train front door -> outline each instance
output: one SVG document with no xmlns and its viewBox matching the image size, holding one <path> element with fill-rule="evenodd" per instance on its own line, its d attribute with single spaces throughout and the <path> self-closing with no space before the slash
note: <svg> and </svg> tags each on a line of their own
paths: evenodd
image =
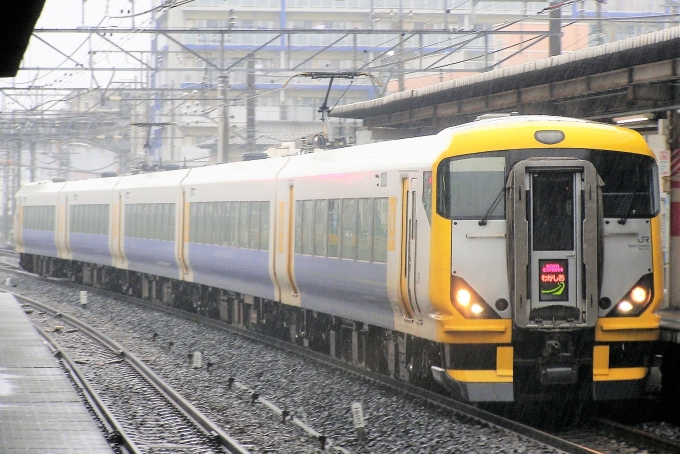
<svg viewBox="0 0 680 454">
<path fill-rule="evenodd" d="M 586 161 L 571 159 L 548 160 L 532 159 L 518 163 L 512 171 L 508 184 L 512 187 L 511 217 L 510 222 L 514 231 L 511 257 L 514 261 L 515 289 L 514 293 L 515 317 L 518 326 L 526 328 L 540 328 L 548 326 L 593 326 L 597 319 L 597 274 L 598 176 L 593 165 Z"/>
</svg>

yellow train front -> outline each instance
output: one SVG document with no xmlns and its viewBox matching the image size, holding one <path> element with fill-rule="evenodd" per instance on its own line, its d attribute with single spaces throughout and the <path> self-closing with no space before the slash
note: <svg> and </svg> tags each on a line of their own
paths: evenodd
<svg viewBox="0 0 680 454">
<path fill-rule="evenodd" d="M 442 365 L 431 367 L 436 380 L 471 401 L 514 401 L 524 394 L 549 393 L 559 388 L 591 386 L 593 400 L 637 398 L 644 388 L 651 348 L 659 333 L 659 318 L 653 313 L 663 299 L 663 282 L 658 171 L 653 154 L 639 133 L 621 128 L 586 121 L 523 117 L 478 122 L 456 129 L 449 147 L 435 163 L 432 190 L 437 215 L 432 217 L 430 271 L 430 300 L 437 340 L 443 345 Z"/>
</svg>

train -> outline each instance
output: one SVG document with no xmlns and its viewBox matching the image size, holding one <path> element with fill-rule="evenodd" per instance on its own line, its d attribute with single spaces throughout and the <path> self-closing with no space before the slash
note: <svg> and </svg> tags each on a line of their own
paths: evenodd
<svg viewBox="0 0 680 454">
<path fill-rule="evenodd" d="M 288 341 L 364 368 L 412 383 L 439 386 L 470 402 L 513 402 L 526 395 L 585 392 L 595 401 L 634 399 L 643 392 L 660 321 L 656 312 L 664 293 L 658 168 L 652 151 L 638 132 L 611 125 L 565 117 L 515 115 L 475 121 L 445 129 L 434 135 L 374 143 L 314 153 L 161 172 L 75 181 L 43 181 L 24 185 L 16 195 L 15 240 L 22 268 L 39 275 L 58 277 L 176 307 Z"/>
</svg>

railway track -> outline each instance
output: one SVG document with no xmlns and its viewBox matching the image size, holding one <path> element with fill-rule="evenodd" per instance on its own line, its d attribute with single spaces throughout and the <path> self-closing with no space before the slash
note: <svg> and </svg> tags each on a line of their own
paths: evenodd
<svg viewBox="0 0 680 454">
<path fill-rule="evenodd" d="M 616 453 L 620 452 L 631 453 L 641 453 L 672 454 L 680 452 L 680 443 L 670 439 L 657 436 L 652 434 L 617 422 L 602 418 L 592 418 L 586 426 L 566 432 L 557 432 L 556 435 L 593 450 L 605 453 Z"/>
<path fill-rule="evenodd" d="M 357 368 L 343 362 L 292 344 L 283 343 L 257 333 L 151 302 L 140 300 L 72 284 L 68 282 L 59 282 L 79 290 L 84 289 L 143 307 L 161 311 L 165 313 L 235 333 L 247 338 L 312 359 L 323 364 L 344 370 L 397 390 L 404 395 L 416 398 L 427 405 L 455 412 L 476 421 L 480 424 L 500 427 L 564 452 L 584 453 L 611 452 L 646 452 L 653 453 L 680 452 L 678 445 L 658 437 L 654 440 L 644 432 L 635 434 L 626 426 L 614 423 L 608 425 L 603 421 L 599 421 L 597 430 L 577 430 L 561 433 L 548 433 L 484 411 L 436 393 L 429 392 L 395 380 Z M 285 410 L 256 395 L 255 401 L 269 407 L 279 418 L 283 416 Z M 255 395 L 257 390 L 234 381 L 234 388 L 249 396 Z M 317 432 L 307 426 L 307 434 L 320 441 L 326 441 L 322 431 Z M 337 452 L 350 452 L 335 445 Z M 306 426 L 299 418 L 300 426 Z M 42 279 L 30 274 L 33 279 Z"/>
<path fill-rule="evenodd" d="M 102 420 L 107 421 L 108 439 L 123 446 L 131 453 L 173 452 L 200 453 L 229 453 L 246 454 L 250 452 L 226 433 L 159 377 L 142 361 L 113 340 L 78 319 L 40 302 L 15 294 L 35 323 L 42 328 L 41 332 L 57 356 L 65 361 Z"/>
</svg>

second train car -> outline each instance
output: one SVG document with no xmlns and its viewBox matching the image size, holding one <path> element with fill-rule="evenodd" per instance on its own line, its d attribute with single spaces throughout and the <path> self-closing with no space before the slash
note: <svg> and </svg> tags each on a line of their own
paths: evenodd
<svg viewBox="0 0 680 454">
<path fill-rule="evenodd" d="M 18 192 L 15 237 L 23 268 L 38 274 L 63 277 L 175 306 L 289 340 L 367 368 L 414 382 L 435 380 L 470 401 L 513 401 L 523 394 L 545 393 L 561 387 L 589 387 L 593 400 L 633 398 L 641 394 L 647 373 L 650 351 L 659 334 L 659 317 L 653 313 L 663 297 L 658 175 L 654 156 L 642 137 L 632 130 L 582 120 L 539 116 L 518 116 L 479 121 L 446 129 L 436 135 L 372 144 L 297 156 L 156 173 L 62 183 L 44 182 L 28 184 Z"/>
</svg>

